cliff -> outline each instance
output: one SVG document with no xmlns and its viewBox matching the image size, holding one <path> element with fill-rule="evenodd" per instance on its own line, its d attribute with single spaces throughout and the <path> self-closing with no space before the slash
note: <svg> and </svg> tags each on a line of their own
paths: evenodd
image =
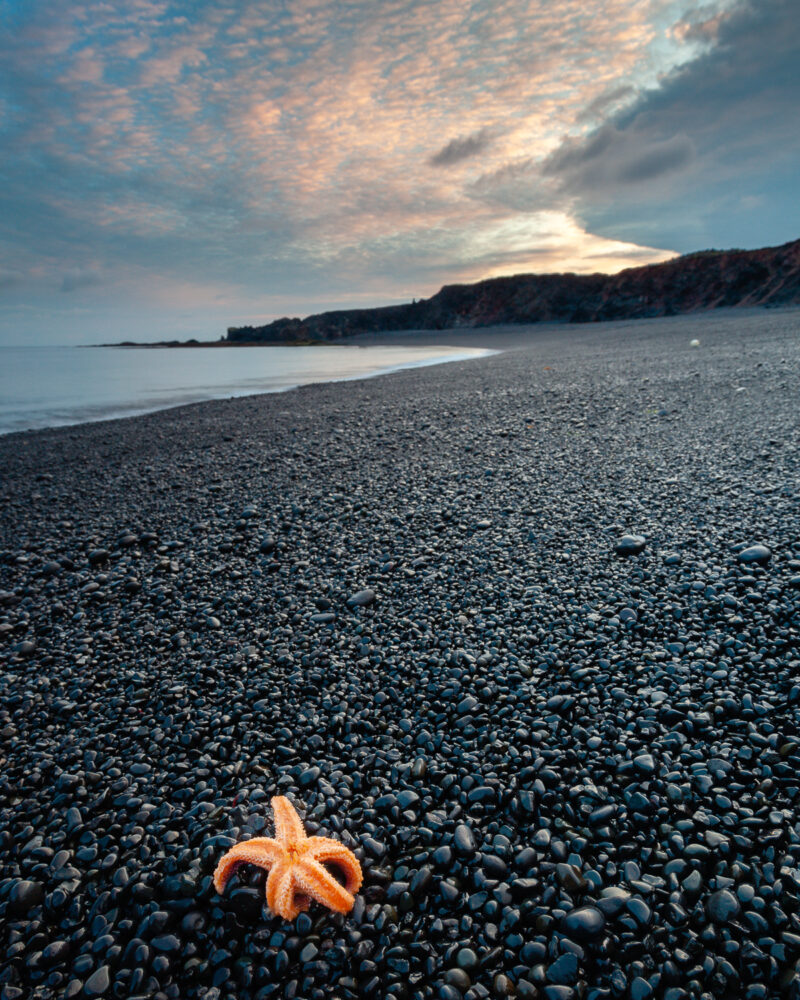
<svg viewBox="0 0 800 1000">
<path fill-rule="evenodd" d="M 327 312 L 302 319 L 282 318 L 264 326 L 228 328 L 227 341 L 286 342 L 337 339 L 366 332 L 412 330 L 428 330 L 546 322 L 581 322 L 672 315 L 724 307 L 800 305 L 800 240 L 777 247 L 756 250 L 702 251 L 659 264 L 624 270 L 615 275 L 525 274 L 486 280 L 471 285 L 447 285 L 429 299 L 403 305 Z"/>
</svg>

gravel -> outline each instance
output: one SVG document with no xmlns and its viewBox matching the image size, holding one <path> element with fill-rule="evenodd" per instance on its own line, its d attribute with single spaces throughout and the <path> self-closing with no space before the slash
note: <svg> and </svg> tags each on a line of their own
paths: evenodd
<svg viewBox="0 0 800 1000">
<path fill-rule="evenodd" d="M 800 997 L 800 650 L 800 499 L 797 402 L 800 312 L 773 312 L 532 331 L 527 345 L 492 357 L 361 381 L 187 407 L 149 416 L 0 438 L 0 1000 L 96 997 L 225 1000 L 259 998 L 579 998 Z M 220 856 L 237 840 L 271 834 L 270 796 L 289 795 L 312 832 L 337 837 L 357 853 L 366 877 L 352 914 L 342 918 L 316 906 L 289 926 L 265 909 L 263 871 L 243 869 L 217 897 L 210 878 Z"/>
</svg>

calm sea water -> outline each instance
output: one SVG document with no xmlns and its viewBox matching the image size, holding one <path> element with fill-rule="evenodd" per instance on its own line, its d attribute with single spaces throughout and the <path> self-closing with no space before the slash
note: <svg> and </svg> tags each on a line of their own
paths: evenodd
<svg viewBox="0 0 800 1000">
<path fill-rule="evenodd" d="M 480 357 L 494 351 L 472 348 L 401 346 L 310 346 L 300 347 L 157 349 L 50 347 L 0 347 L 0 433 L 35 428 L 51 427 L 139 414 L 204 400 L 280 391 L 308 383 L 362 378 L 406 368 Z"/>
</svg>

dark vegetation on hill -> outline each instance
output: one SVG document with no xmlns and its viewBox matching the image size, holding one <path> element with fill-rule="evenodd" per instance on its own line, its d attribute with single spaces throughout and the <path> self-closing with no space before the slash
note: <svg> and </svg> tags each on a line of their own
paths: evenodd
<svg viewBox="0 0 800 1000">
<path fill-rule="evenodd" d="M 614 275 L 526 274 L 490 279 L 469 285 L 447 285 L 429 299 L 386 307 L 333 311 L 305 318 L 282 318 L 264 326 L 229 327 L 226 339 L 230 342 L 284 342 L 331 340 L 374 331 L 431 330 L 548 322 L 586 322 L 666 316 L 724 307 L 777 306 L 800 304 L 800 239 L 779 247 L 754 250 L 711 250 L 694 253 L 660 264 L 627 269 Z"/>
</svg>

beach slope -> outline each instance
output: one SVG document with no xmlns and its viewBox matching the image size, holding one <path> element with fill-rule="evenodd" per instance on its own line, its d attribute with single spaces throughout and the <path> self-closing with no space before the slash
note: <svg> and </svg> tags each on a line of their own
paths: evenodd
<svg viewBox="0 0 800 1000">
<path fill-rule="evenodd" d="M 800 505 L 797 405 L 800 313 L 776 312 L 526 331 L 526 344 L 487 358 L 271 395 L 205 403 L 124 420 L 0 438 L 0 730 L 3 739 L 0 809 L 0 989 L 12 997 L 316 998 L 577 996 L 797 996 L 800 949 L 800 838 L 797 773 L 800 768 Z M 289 925 L 263 907 L 265 871 L 242 869 L 219 898 L 211 876 L 223 853 L 244 837 L 272 835 L 270 797 L 288 796 L 311 832 L 341 841 L 360 858 L 365 880 L 349 917 L 314 907 Z"/>
</svg>

